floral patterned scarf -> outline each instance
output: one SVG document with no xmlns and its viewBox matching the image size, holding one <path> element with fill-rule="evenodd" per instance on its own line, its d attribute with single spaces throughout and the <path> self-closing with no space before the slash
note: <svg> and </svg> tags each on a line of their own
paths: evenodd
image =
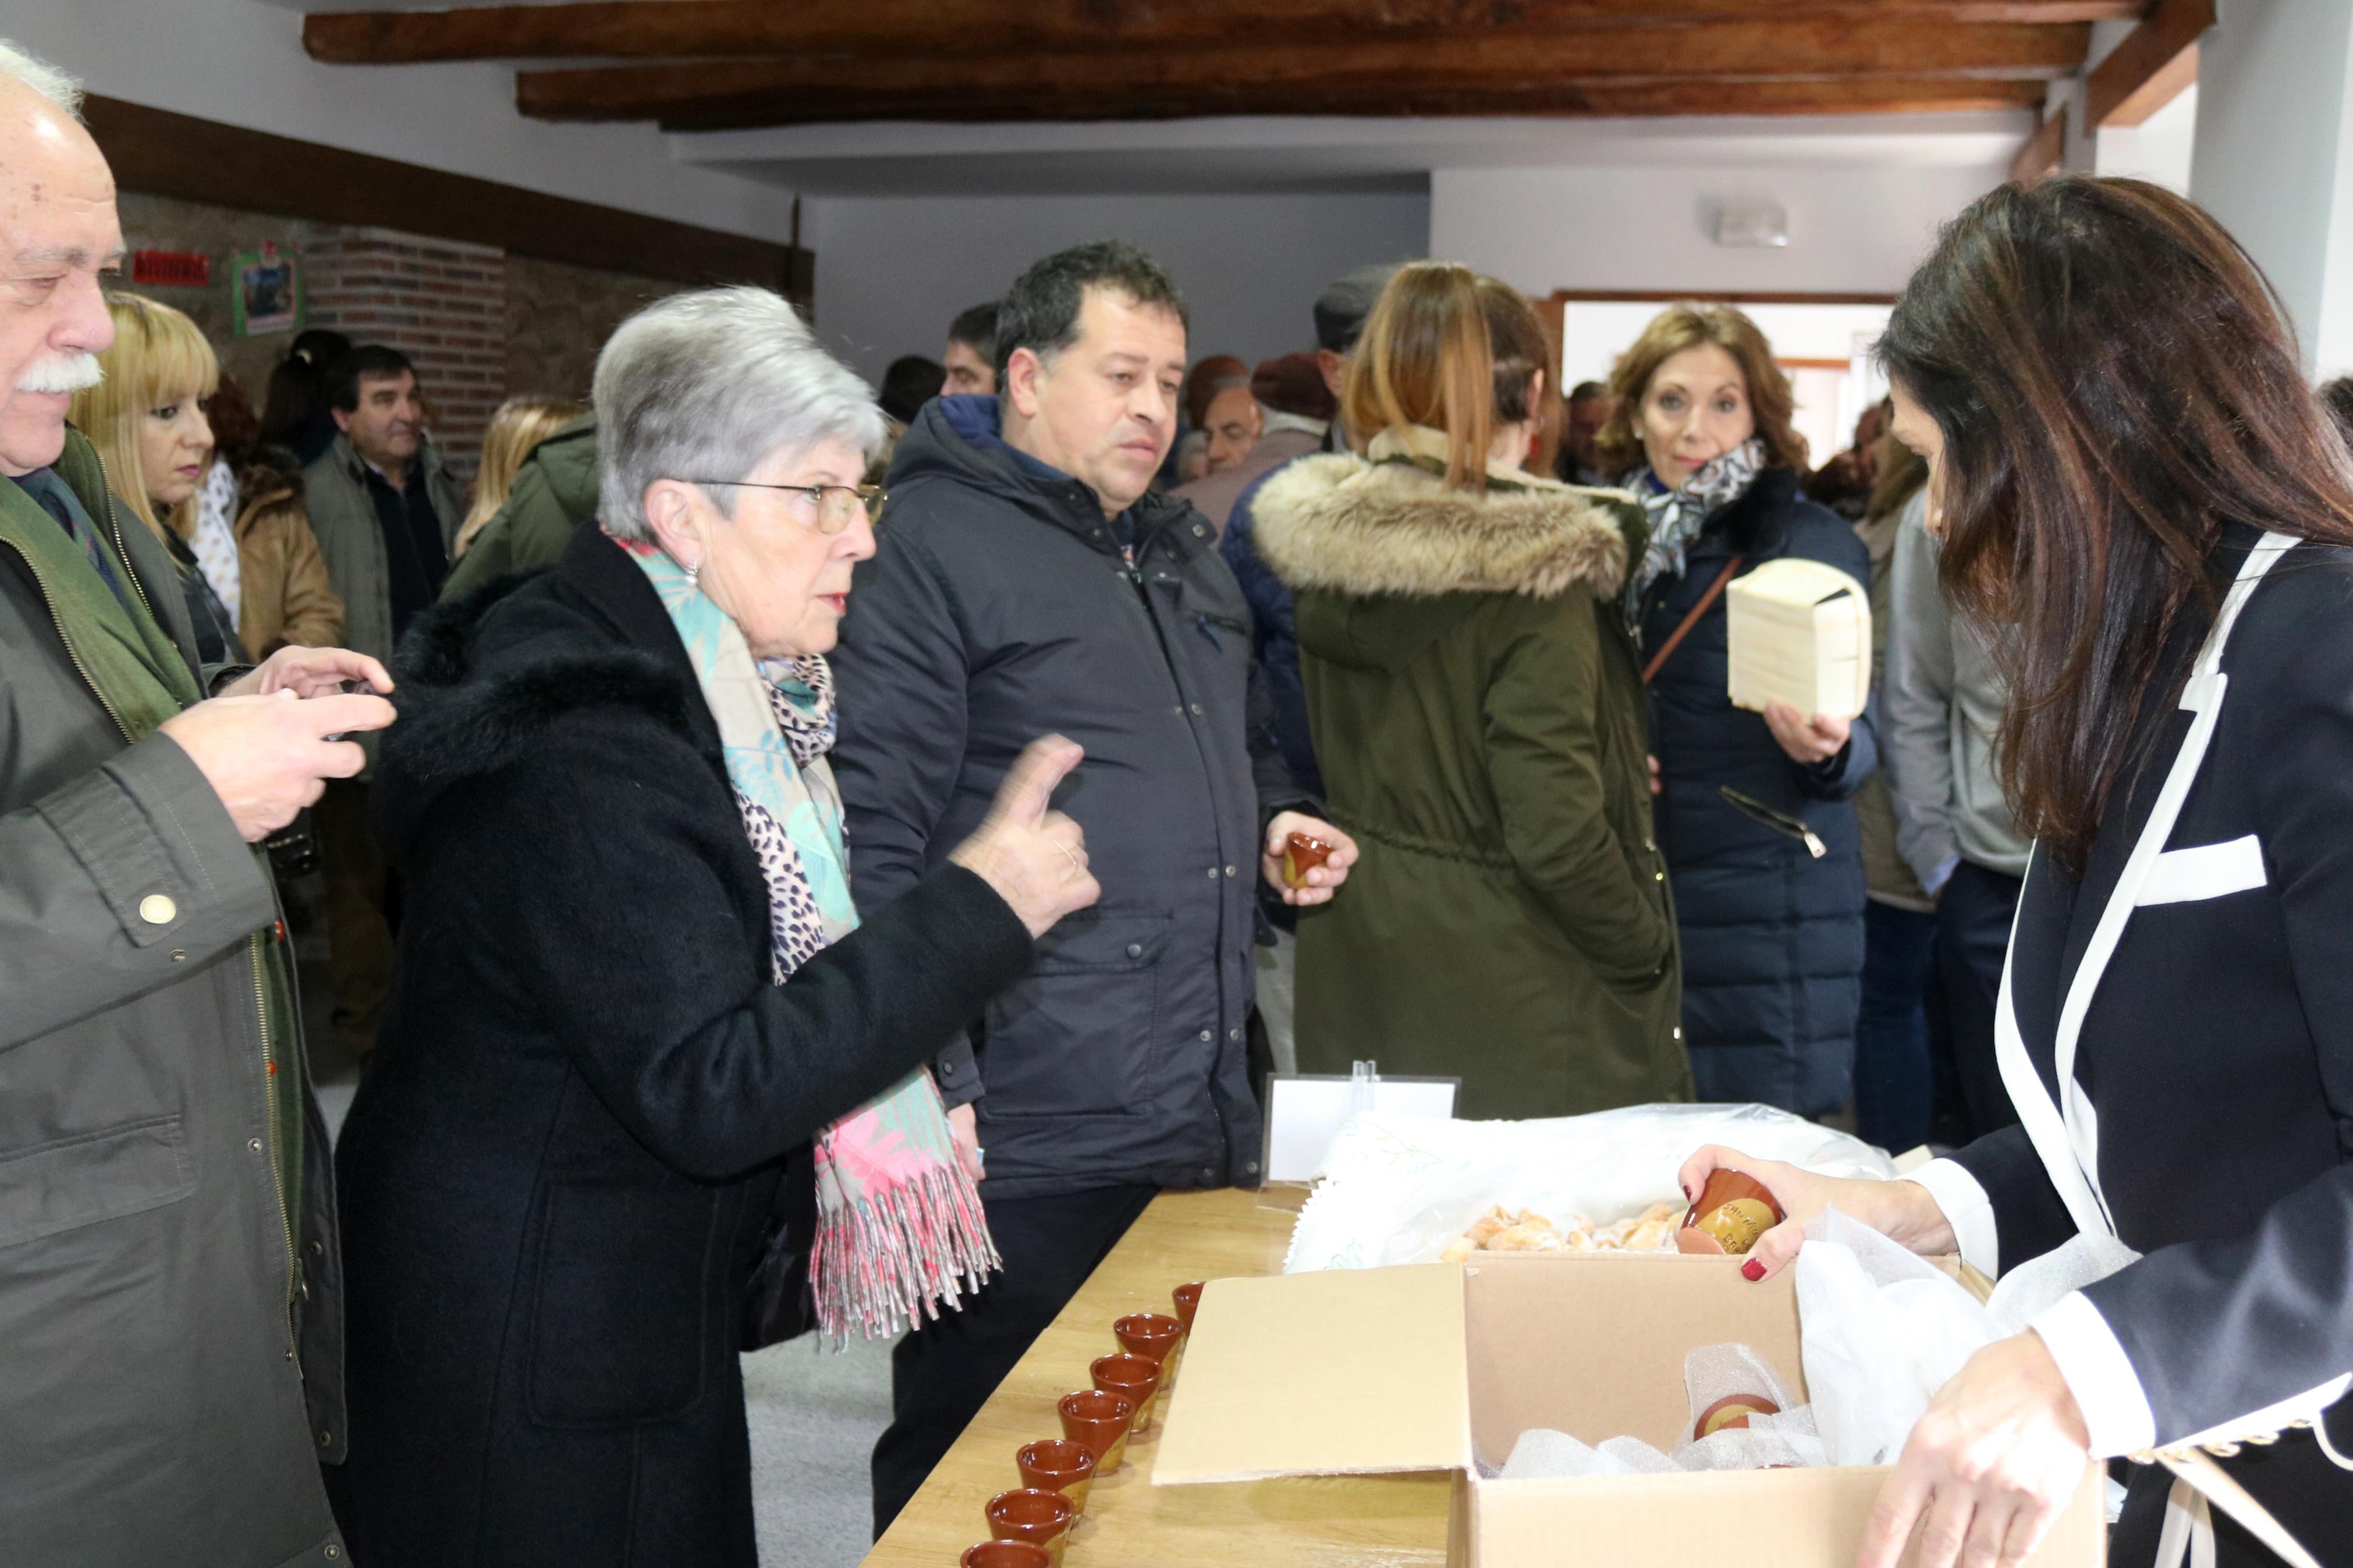
<svg viewBox="0 0 2353 1568">
<path fill-rule="evenodd" d="M 1628 616 L 1639 626 L 1643 597 L 1651 583 L 1662 576 L 1682 574 L 1685 568 L 1689 545 L 1700 535 L 1708 518 L 1746 492 L 1766 460 L 1762 438 L 1752 438 L 1696 469 L 1680 487 L 1667 490 L 1646 463 L 1625 477 L 1620 485 L 1640 498 L 1649 516 L 1651 536 L 1643 556 L 1628 582 L 1626 602 Z"/>
<path fill-rule="evenodd" d="M 688 652 L 721 736 L 727 774 L 769 890 L 773 982 L 781 985 L 807 959 L 856 928 L 840 797 L 827 759 L 836 735 L 833 685 L 828 663 L 818 656 L 755 663 L 740 629 L 667 554 L 654 548 L 625 545 L 653 584 Z M 853 1328 L 871 1339 L 954 1305 L 1000 1264 L 975 1185 L 960 1165 L 935 1084 L 920 1068 L 883 1095 L 827 1128 L 814 1142 L 819 1222 L 810 1270 L 820 1331 L 838 1342 Z"/>
</svg>

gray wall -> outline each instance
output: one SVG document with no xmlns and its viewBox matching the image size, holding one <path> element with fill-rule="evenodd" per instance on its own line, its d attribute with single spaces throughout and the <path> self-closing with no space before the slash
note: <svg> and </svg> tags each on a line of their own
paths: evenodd
<svg viewBox="0 0 2353 1568">
<path fill-rule="evenodd" d="M 2299 336 L 2306 367 L 2326 377 L 2353 370 L 2353 9 L 2343 0 L 2227 0 L 2201 46 L 2195 141 L 2189 195 L 2228 227 L 2264 270 L 2284 301 Z"/>
<path fill-rule="evenodd" d="M 1096 238 L 1124 238 L 1144 247 L 1168 269 L 1191 304 L 1191 355 L 1231 353 L 1250 362 L 1313 346 L 1312 301 L 1332 278 L 1364 262 L 1411 259 L 1427 252 L 1430 204 L 1425 194 L 1099 196 L 832 198 L 810 201 L 803 237 L 817 251 L 816 323 L 819 335 L 861 374 L 876 380 L 892 359 L 909 353 L 939 358 L 948 321 L 964 308 L 998 295 L 1029 262 L 1063 247 Z"/>
</svg>

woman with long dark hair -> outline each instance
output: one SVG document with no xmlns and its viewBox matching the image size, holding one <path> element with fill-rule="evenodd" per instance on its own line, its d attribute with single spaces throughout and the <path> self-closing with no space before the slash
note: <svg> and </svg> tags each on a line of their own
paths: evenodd
<svg viewBox="0 0 2353 1568">
<path fill-rule="evenodd" d="M 2021 1560 L 2095 1459 L 2137 1459 L 2110 1560 L 2121 1565 L 2273 1563 L 2229 1489 L 2197 1485 L 2212 1462 L 2322 1563 L 2353 1563 L 2353 1411 L 2340 1402 L 2353 1376 L 2353 468 L 2303 375 L 2273 294 L 2244 251 L 2199 207 L 2142 182 L 2073 178 L 1989 194 L 1947 227 L 1882 339 L 1902 437 L 1930 461 L 1947 592 L 1992 638 L 2010 693 L 1998 741 L 2004 788 L 2034 839 L 1998 1019 L 2001 1075 L 2022 1121 L 1894 1184 L 1835 1182 L 1711 1148 L 1685 1166 L 1687 1185 L 1720 1164 L 1753 1171 L 1780 1195 L 1791 1220 L 1759 1241 L 1752 1266 L 1760 1279 L 1797 1254 L 1801 1223 L 1831 1204 L 1923 1253 L 1958 1251 L 1990 1275 L 2084 1235 L 2117 1237 L 2142 1256 L 1973 1357 L 1930 1405 L 1874 1515 L 1862 1563 L 1890 1568 L 1922 1520 L 1921 1568 Z"/>
</svg>

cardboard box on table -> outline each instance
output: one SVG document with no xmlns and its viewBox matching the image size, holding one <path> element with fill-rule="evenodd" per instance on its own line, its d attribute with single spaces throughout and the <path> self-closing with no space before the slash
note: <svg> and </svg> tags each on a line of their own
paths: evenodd
<svg viewBox="0 0 2353 1568">
<path fill-rule="evenodd" d="M 1154 1486 L 1438 1469 L 1455 1471 L 1449 1559 L 1454 1568 L 1515 1568 L 1569 1563 L 1623 1568 L 1848 1568 L 1888 1468 L 1843 1468 L 1515 1481 L 1479 1479 L 1473 1458 L 1500 1465 L 1523 1429 L 1552 1426 L 1592 1444 L 1627 1434 L 1670 1450 L 1689 1420 L 1683 1361 L 1698 1345 L 1744 1342 L 1771 1362 L 1792 1391 L 1803 1392 L 1797 1301 L 1790 1274 L 1751 1284 L 1732 1258 L 1500 1255 L 1466 1265 L 1433 1264 L 1213 1281 L 1204 1292 L 1155 1458 Z M 2106 1534 L 2096 1467 L 2030 1563 L 2035 1568 L 2100 1568 Z"/>
</svg>

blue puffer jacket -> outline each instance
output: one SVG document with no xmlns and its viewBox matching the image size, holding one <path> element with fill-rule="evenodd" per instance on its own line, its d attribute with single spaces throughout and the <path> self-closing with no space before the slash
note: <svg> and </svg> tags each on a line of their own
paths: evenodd
<svg viewBox="0 0 2353 1568">
<path fill-rule="evenodd" d="M 1252 610 L 1252 648 L 1271 705 L 1274 732 L 1293 781 L 1305 792 L 1321 796 L 1323 784 L 1308 719 L 1292 592 L 1259 556 L 1255 536 L 1255 502 L 1266 484 L 1292 466 L 1287 463 L 1258 478 L 1238 496 L 1220 540 L 1220 549 Z M 1327 453 L 1347 449 L 1329 435 L 1321 450 Z M 1289 920 L 1276 917 L 1289 930 Z"/>
<path fill-rule="evenodd" d="M 1649 688 L 1653 744 L 1664 783 L 1655 818 L 1676 904 L 1684 968 L 1683 1019 L 1700 1100 L 1763 1102 L 1812 1116 L 1843 1106 L 1852 1086 L 1863 944 L 1864 878 L 1852 793 L 1878 765 L 1873 715 L 1855 720 L 1848 750 L 1820 768 L 1796 764 L 1774 740 L 1762 717 L 1728 703 L 1725 605 L 1720 597 L 1667 660 Z M 1651 583 L 1641 601 L 1642 646 L 1658 649 L 1736 553 L 1746 571 L 1781 555 L 1820 560 L 1868 583 L 1867 551 L 1845 521 L 1799 495 L 1798 475 L 1779 468 L 1761 472 L 1747 492 L 1715 515 L 1689 551 L 1685 572 Z M 1752 819 L 1723 797 L 1725 785 L 1808 826 L 1828 851 L 1818 860 L 1798 838 Z"/>
</svg>

